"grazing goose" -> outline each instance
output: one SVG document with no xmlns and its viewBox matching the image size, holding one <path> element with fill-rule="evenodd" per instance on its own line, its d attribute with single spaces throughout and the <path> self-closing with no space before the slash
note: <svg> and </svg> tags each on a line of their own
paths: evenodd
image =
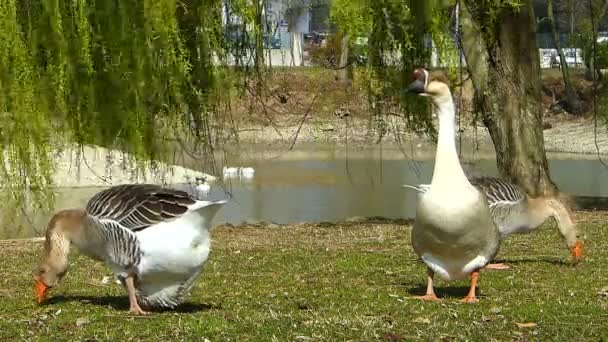
<svg viewBox="0 0 608 342">
<path fill-rule="evenodd" d="M 492 177 L 475 177 L 468 180 L 486 195 L 491 214 L 498 228 L 502 239 L 513 233 L 528 233 L 539 227 L 550 217 L 555 218 L 560 233 L 563 237 L 575 263 L 581 260 L 584 245 L 577 238 L 577 230 L 566 207 L 558 197 L 530 197 L 518 186 L 503 179 Z M 421 193 L 428 191 L 430 184 L 421 184 L 417 186 L 403 185 L 407 187 L 412 188 Z M 489 264 L 486 268 L 499 269 L 506 269 L 510 268 L 502 263 Z"/>
<path fill-rule="evenodd" d="M 74 244 L 80 251 L 96 260 L 104 261 L 127 288 L 130 304 L 130 312 L 136 314 L 147 314 L 140 306 L 173 308 L 180 304 L 191 288 L 210 252 L 210 240 L 209 231 L 212 218 L 225 201 L 208 202 L 195 200 L 185 192 L 146 184 L 132 184 L 115 186 L 100 192 L 91 198 L 84 209 L 72 209 L 60 211 L 52 217 L 48 225 L 41 262 L 34 275 L 38 304 L 44 300 L 49 288 L 56 287 L 67 272 L 70 245 Z"/>
<path fill-rule="evenodd" d="M 432 180 L 427 192 L 419 194 L 416 211 L 416 219 L 412 229 L 412 243 L 414 250 L 427 266 L 427 287 L 426 294 L 417 298 L 424 300 L 438 300 L 433 290 L 433 278 L 436 273 L 444 280 L 463 279 L 471 275 L 471 284 L 469 294 L 461 300 L 466 303 L 477 302 L 475 291 L 479 270 L 492 260 L 499 250 L 500 241 L 498 229 L 492 219 L 485 195 L 469 182 L 459 162 L 455 141 L 455 113 L 451 94 L 446 78 L 441 75 L 432 75 L 422 68 L 414 71 L 414 79 L 407 91 L 430 97 L 438 110 L 439 126 L 438 140 Z"/>
</svg>

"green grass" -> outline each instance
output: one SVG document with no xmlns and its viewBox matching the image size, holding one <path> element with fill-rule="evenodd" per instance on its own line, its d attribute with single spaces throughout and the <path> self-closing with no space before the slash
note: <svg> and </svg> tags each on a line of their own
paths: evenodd
<svg viewBox="0 0 608 342">
<path fill-rule="evenodd" d="M 449 282 L 436 281 L 438 295 L 444 298 L 442 303 L 419 302 L 410 297 L 422 293 L 425 283 L 425 268 L 412 251 L 409 240 L 410 227 L 395 223 L 355 223 L 232 228 L 222 227 L 215 229 L 211 258 L 186 304 L 174 311 L 157 312 L 148 317 L 132 317 L 127 313 L 128 303 L 125 290 L 113 283 L 102 285 L 101 278 L 109 273 L 105 266 L 74 253 L 70 270 L 61 286 L 52 291 L 50 301 L 41 307 L 34 303 L 31 274 L 42 244 L 22 241 L 0 242 L 0 340 L 166 340 L 261 341 L 490 340 L 556 340 L 565 341 L 598 340 L 608 337 L 608 298 L 599 292 L 608 285 L 605 266 L 608 261 L 608 249 L 604 248 L 608 232 L 605 225 L 608 213 L 579 213 L 579 222 L 585 241 L 586 259 L 575 267 L 568 263 L 568 254 L 554 224 L 547 224 L 533 234 L 513 236 L 503 243 L 498 259 L 506 262 L 514 268 L 506 271 L 482 271 L 480 275 L 480 303 L 471 305 L 460 304 L 458 300 L 467 293 L 468 281 Z M 520 327 L 516 323 L 535 323 L 534 327 Z"/>
</svg>

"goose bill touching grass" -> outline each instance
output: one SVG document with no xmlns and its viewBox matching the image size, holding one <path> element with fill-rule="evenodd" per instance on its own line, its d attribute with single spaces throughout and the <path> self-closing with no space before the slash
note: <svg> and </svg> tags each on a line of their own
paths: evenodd
<svg viewBox="0 0 608 342">
<path fill-rule="evenodd" d="M 461 301 L 469 304 L 478 300 L 475 294 L 479 270 L 496 256 L 500 244 L 499 231 L 491 217 L 485 194 L 472 185 L 465 175 L 458 158 L 455 141 L 455 114 L 453 101 L 446 77 L 440 74 L 431 74 L 426 70 L 418 69 L 414 71 L 414 80 L 408 88 L 408 92 L 430 97 L 437 111 L 439 122 L 439 130 L 434 169 L 431 183 L 427 191 L 418 196 L 415 222 L 412 229 L 412 243 L 414 250 L 427 266 L 427 287 L 426 294 L 417 298 L 424 300 L 438 300 L 433 287 L 433 280 L 435 273 L 445 280 L 463 279 L 471 275 L 471 283 L 469 293 Z"/>
<path fill-rule="evenodd" d="M 529 233 L 543 224 L 548 218 L 553 217 L 556 221 L 559 230 L 571 254 L 573 263 L 577 263 L 581 260 L 583 251 L 583 244 L 577 237 L 577 229 L 568 208 L 558 196 L 529 197 L 519 186 L 502 179 L 493 177 L 475 177 L 468 180 L 486 195 L 491 214 L 499 229 L 501 240 L 511 234 L 518 233 L 522 234 Z M 404 185 L 406 187 L 414 189 L 419 193 L 424 193 L 429 190 L 430 184 L 419 184 L 418 186 Z M 494 263 L 485 267 L 492 269 L 507 269 L 511 267 L 500 263 Z"/>
<path fill-rule="evenodd" d="M 154 307 L 173 308 L 182 303 L 200 272 L 210 253 L 210 231 L 212 218 L 226 201 L 197 201 L 185 192 L 146 184 L 130 184 L 111 187 L 98 193 L 91 198 L 84 209 L 72 209 L 60 211 L 53 216 L 48 224 L 42 257 L 34 276 L 38 304 L 43 302 L 49 289 L 57 286 L 68 270 L 68 254 L 72 244 L 89 257 L 105 262 L 127 288 L 131 314 L 147 314 L 141 307 Z"/>
</svg>

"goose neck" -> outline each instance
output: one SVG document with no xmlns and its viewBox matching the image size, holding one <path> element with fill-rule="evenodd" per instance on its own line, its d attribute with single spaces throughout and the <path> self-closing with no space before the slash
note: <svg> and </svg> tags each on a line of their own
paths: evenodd
<svg viewBox="0 0 608 342">
<path fill-rule="evenodd" d="M 438 140 L 433 177 L 433 183 L 443 182 L 454 185 L 461 183 L 469 183 L 461 166 L 457 152 L 455 140 L 456 139 L 455 110 L 453 102 L 450 95 L 449 99 L 445 99 L 436 103 L 438 111 L 439 125 Z"/>
</svg>

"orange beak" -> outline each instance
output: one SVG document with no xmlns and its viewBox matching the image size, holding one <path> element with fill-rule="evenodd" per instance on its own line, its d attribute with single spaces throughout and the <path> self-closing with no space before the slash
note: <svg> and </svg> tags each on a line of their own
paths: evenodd
<svg viewBox="0 0 608 342">
<path fill-rule="evenodd" d="M 37 278 L 35 281 L 35 287 L 37 302 L 39 304 L 41 304 L 44 300 L 48 291 L 49 287 Z"/>
<path fill-rule="evenodd" d="M 581 241 L 579 240 L 577 240 L 571 249 L 571 253 L 575 263 L 577 263 L 581 260 L 583 252 L 583 245 Z"/>
</svg>

